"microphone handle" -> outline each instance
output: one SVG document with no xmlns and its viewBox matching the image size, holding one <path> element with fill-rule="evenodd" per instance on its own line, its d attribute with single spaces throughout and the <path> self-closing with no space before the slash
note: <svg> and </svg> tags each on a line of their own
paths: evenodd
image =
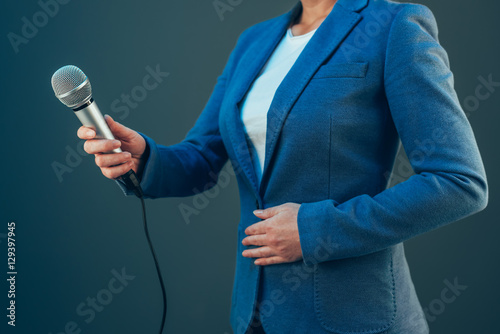
<svg viewBox="0 0 500 334">
<path fill-rule="evenodd" d="M 96 132 L 96 138 L 101 139 L 108 139 L 113 140 L 115 139 L 96 103 L 92 98 L 84 105 L 75 109 L 74 110 L 75 114 L 84 126 L 94 129 Z M 143 194 L 138 177 L 132 169 L 119 178 L 126 184 L 127 188 L 132 189 L 137 197 L 142 198 Z M 107 153 L 119 153 L 123 151 L 119 148 Z"/>
<path fill-rule="evenodd" d="M 115 139 L 95 101 L 94 102 L 92 98 L 88 103 L 78 108 L 74 109 L 75 114 L 84 126 L 94 129 L 96 132 L 96 138 L 103 139 L 108 139 L 112 140 Z M 123 152 L 119 147 L 108 153 L 118 153 Z"/>
</svg>

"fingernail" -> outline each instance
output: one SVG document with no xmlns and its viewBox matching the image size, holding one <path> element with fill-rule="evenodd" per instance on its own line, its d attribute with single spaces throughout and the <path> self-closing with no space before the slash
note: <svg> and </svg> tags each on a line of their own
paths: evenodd
<svg viewBox="0 0 500 334">
<path fill-rule="evenodd" d="M 89 130 L 89 131 L 86 132 L 86 135 L 89 136 L 93 136 L 94 135 L 94 131 Z"/>
<path fill-rule="evenodd" d="M 253 212 L 255 215 L 260 214 L 264 213 L 263 212 L 263 210 L 254 210 Z"/>
<path fill-rule="evenodd" d="M 113 146 L 116 147 L 117 147 L 121 146 L 121 142 L 118 140 L 114 140 L 113 142 Z"/>
</svg>

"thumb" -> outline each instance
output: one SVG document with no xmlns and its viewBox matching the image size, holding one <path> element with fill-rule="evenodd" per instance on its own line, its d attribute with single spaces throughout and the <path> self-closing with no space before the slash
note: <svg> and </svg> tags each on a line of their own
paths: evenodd
<svg viewBox="0 0 500 334">
<path fill-rule="evenodd" d="M 131 138 L 135 135 L 135 131 L 134 131 L 127 127 L 115 121 L 111 116 L 107 115 L 104 115 L 105 119 L 110 129 L 114 136 L 118 138 L 126 141 Z"/>
<path fill-rule="evenodd" d="M 272 207 L 262 210 L 257 210 L 253 211 L 254 215 L 262 219 L 267 219 L 272 217 L 277 214 L 281 211 L 281 205 L 279 206 Z"/>
</svg>

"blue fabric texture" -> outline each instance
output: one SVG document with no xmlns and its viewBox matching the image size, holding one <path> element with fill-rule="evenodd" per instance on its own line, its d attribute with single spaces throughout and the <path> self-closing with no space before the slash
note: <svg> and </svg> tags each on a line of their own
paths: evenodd
<svg viewBox="0 0 500 334">
<path fill-rule="evenodd" d="M 415 291 L 404 254 L 403 241 L 471 215 L 486 207 L 488 199 L 486 175 L 473 132 L 456 95 L 447 54 L 439 43 L 436 21 L 431 11 L 423 5 L 397 3 L 385 0 L 339 0 L 317 31 L 279 87 L 268 112 L 266 154 L 262 180 L 258 183 L 252 164 L 240 116 L 239 104 L 294 17 L 302 10 L 299 2 L 288 14 L 254 25 L 242 33 L 199 119 L 181 143 L 168 147 L 157 144 L 145 135 L 151 153 L 142 176 L 141 184 L 148 198 L 188 196 L 213 186 L 213 179 L 229 159 L 235 170 L 240 190 L 241 214 L 238 231 L 238 251 L 231 311 L 231 323 L 236 334 L 250 332 L 254 310 L 258 309 L 266 333 L 328 333 L 351 334 L 384 333 L 428 333 L 428 327 Z M 245 228 L 257 222 L 252 210 L 280 205 L 287 202 L 301 203 L 298 222 L 303 261 L 260 268 L 241 255 Z M 415 175 L 388 189 L 388 181 L 400 143 L 404 146 Z"/>
</svg>

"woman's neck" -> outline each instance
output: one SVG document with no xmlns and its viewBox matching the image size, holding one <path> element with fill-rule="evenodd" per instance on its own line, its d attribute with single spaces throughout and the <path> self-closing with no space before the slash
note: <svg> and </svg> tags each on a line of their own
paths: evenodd
<svg viewBox="0 0 500 334">
<path fill-rule="evenodd" d="M 333 8 L 337 0 L 301 0 L 302 6 L 302 12 L 300 16 L 292 26 L 292 34 L 296 36 L 305 34 L 319 27 L 325 18 L 326 18 Z"/>
</svg>

